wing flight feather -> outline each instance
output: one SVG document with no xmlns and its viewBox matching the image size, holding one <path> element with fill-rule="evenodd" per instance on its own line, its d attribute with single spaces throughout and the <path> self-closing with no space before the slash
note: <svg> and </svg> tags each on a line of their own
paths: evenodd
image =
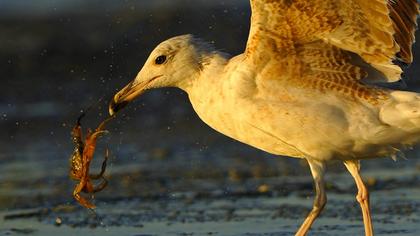
<svg viewBox="0 0 420 236">
<path fill-rule="evenodd" d="M 343 60 L 342 56 L 336 55 L 349 55 L 354 52 L 367 63 L 383 74 L 382 80 L 390 82 L 399 80 L 402 72 L 401 68 L 393 63 L 396 58 L 407 64 L 412 63 L 412 45 L 414 41 L 414 32 L 416 28 L 416 21 L 419 10 L 416 0 L 320 0 L 251 0 L 252 16 L 250 33 L 245 53 L 246 58 L 256 63 L 260 60 L 266 60 L 272 58 L 279 60 L 286 57 L 300 61 L 304 68 L 311 68 L 315 71 L 320 69 L 313 63 L 325 61 L 324 54 L 319 54 L 319 58 L 310 57 L 311 62 L 305 62 L 308 58 L 300 48 L 305 48 L 305 44 L 316 42 L 318 46 L 325 47 L 324 53 L 328 52 L 330 67 L 326 63 L 323 67 L 324 70 L 335 71 L 339 74 L 343 74 L 338 67 L 334 67 L 334 60 L 340 58 L 341 62 L 345 61 L 344 71 L 354 66 L 353 71 L 358 71 L 351 60 Z M 363 73 L 359 73 L 352 79 L 357 80 L 361 78 Z M 324 44 L 317 42 L 322 40 Z"/>
</svg>

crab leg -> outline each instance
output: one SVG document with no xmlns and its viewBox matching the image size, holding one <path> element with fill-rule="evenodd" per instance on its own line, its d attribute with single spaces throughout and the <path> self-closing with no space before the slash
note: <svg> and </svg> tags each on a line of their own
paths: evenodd
<svg viewBox="0 0 420 236">
<path fill-rule="evenodd" d="M 107 161 L 109 157 L 109 151 L 110 150 L 106 149 L 104 160 L 102 163 L 101 170 L 99 174 L 93 174 L 89 175 L 89 178 L 95 180 L 102 178 L 103 178 L 103 176 L 105 172 L 107 164 Z"/>
<path fill-rule="evenodd" d="M 103 177 L 102 178 L 103 181 L 97 186 L 95 186 L 92 190 L 93 194 L 94 193 L 101 191 L 108 185 L 108 181 Z"/>
</svg>

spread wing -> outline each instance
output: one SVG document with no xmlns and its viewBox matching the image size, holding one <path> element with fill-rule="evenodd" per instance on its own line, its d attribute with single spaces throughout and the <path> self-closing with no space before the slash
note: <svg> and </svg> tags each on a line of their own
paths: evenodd
<svg viewBox="0 0 420 236">
<path fill-rule="evenodd" d="M 252 15 L 251 22 L 251 28 L 245 53 L 246 59 L 255 64 L 265 64 L 261 61 L 269 59 L 281 60 L 285 58 L 297 68 L 283 67 L 289 73 L 309 74 L 320 76 L 328 80 L 346 80 L 351 79 L 356 80 L 366 77 L 369 70 L 360 68 L 360 64 L 365 64 L 379 72 L 381 78 L 373 78 L 389 82 L 400 80 L 401 68 L 395 64 L 395 59 L 409 65 L 412 61 L 412 45 L 414 41 L 414 32 L 417 25 L 416 20 L 419 12 L 417 0 L 275 0 L 251 0 Z"/>
</svg>

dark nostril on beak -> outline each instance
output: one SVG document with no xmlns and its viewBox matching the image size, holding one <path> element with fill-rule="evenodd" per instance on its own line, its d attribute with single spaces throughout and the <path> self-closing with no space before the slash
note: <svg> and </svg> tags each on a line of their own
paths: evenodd
<svg viewBox="0 0 420 236">
<path fill-rule="evenodd" d="M 116 103 L 114 99 L 112 99 L 109 105 L 109 112 L 111 116 L 113 115 L 125 107 L 129 102 L 127 101 L 117 102 Z"/>
</svg>

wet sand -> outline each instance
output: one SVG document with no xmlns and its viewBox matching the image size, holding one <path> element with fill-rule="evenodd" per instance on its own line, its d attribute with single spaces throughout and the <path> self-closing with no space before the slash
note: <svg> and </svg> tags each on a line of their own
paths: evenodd
<svg viewBox="0 0 420 236">
<path fill-rule="evenodd" d="M 97 210 L 91 211 L 81 207 L 70 197 L 71 183 L 58 187 L 59 182 L 38 187 L 45 190 L 37 196 L 29 195 L 18 188 L 13 195 L 18 196 L 21 207 L 14 207 L 0 212 L 0 235 L 74 235 L 78 234 L 95 235 L 293 235 L 296 230 L 310 209 L 312 202 L 312 179 L 307 175 L 296 173 L 265 177 L 256 177 L 257 171 L 228 164 L 212 177 L 199 177 L 189 174 L 199 170 L 204 171 L 206 167 L 179 168 L 179 172 L 165 168 L 150 169 L 144 170 L 142 164 L 119 164 L 123 166 L 111 166 L 108 174 L 111 184 L 105 191 L 96 194 Z M 420 209 L 420 178 L 419 161 L 411 160 L 395 162 L 393 169 L 387 166 L 391 160 L 377 160 L 383 168 L 367 165 L 364 175 L 371 191 L 373 221 L 378 235 L 420 235 Z M 354 197 L 355 189 L 350 176 L 338 166 L 332 165 L 327 178 L 329 203 L 309 235 L 363 235 L 363 228 L 360 209 Z M 297 162 L 290 165 L 299 170 L 306 168 Z M 263 162 L 258 164 L 262 169 L 266 163 Z M 172 174 L 178 178 L 170 178 Z M 243 174 L 238 174 L 241 169 Z"/>
</svg>

